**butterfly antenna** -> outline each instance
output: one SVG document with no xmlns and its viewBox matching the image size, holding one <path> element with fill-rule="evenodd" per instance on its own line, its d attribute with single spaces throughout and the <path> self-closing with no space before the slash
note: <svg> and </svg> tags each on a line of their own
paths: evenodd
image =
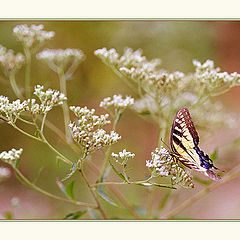
<svg viewBox="0 0 240 240">
<path fill-rule="evenodd" d="M 172 152 L 168 145 L 168 144 L 165 143 L 161 137 L 161 142 L 163 142 L 166 147 L 167 147 L 170 152 Z"/>
</svg>

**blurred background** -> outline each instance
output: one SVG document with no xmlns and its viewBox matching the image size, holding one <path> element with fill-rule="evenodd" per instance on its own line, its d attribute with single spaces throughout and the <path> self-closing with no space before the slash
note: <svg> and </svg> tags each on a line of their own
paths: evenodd
<svg viewBox="0 0 240 240">
<path fill-rule="evenodd" d="M 86 54 L 86 59 L 80 66 L 68 84 L 69 104 L 96 109 L 98 115 L 106 112 L 97 106 L 103 98 L 116 94 L 129 95 L 135 97 L 131 91 L 117 75 L 94 55 L 94 50 L 104 47 L 108 48 L 114 48 L 122 54 L 124 47 L 130 47 L 135 50 L 141 48 L 148 59 L 161 58 L 163 68 L 171 71 L 194 72 L 192 60 L 196 59 L 202 62 L 208 59 L 214 60 L 216 66 L 220 66 L 223 71 L 240 73 L 240 22 L 228 21 L 99 21 L 0 21 L 0 44 L 17 52 L 23 52 L 21 45 L 13 36 L 12 29 L 19 24 L 43 24 L 46 30 L 55 32 L 54 39 L 46 43 L 45 48 L 63 49 L 68 48 L 79 48 Z M 78 207 L 49 198 L 19 183 L 12 171 L 12 176 L 4 182 L 0 183 L 0 218 L 4 220 L 7 212 L 11 212 L 14 219 L 62 219 L 69 213 L 80 210 Z M 20 169 L 29 179 L 33 179 L 39 168 L 44 167 L 37 184 L 43 188 L 58 195 L 62 194 L 56 184 L 56 178 L 63 178 L 68 172 L 69 168 L 62 163 L 57 169 L 55 154 L 44 145 L 24 136 L 5 123 L 0 123 L 0 152 L 14 148 L 18 149 L 22 147 L 24 149 Z M 134 111 L 127 110 L 124 114 L 116 130 L 122 137 L 121 141 L 111 149 L 116 152 L 126 148 L 130 151 L 136 153 L 136 157 L 130 164 L 134 169 L 130 175 L 132 179 L 143 180 L 149 173 L 144 161 L 151 158 L 150 152 L 156 148 L 158 133 L 156 124 L 144 118 L 140 118 Z M 240 178 L 236 178 L 212 192 L 180 213 L 178 218 L 203 219 L 240 219 Z M 239 149 L 228 145 L 240 137 L 239 124 L 237 129 L 212 129 L 210 136 L 200 131 L 201 140 L 200 147 L 210 154 L 215 148 L 219 147 L 219 161 L 222 167 L 227 171 L 239 163 Z M 34 85 L 39 84 L 59 90 L 59 84 L 57 76 L 46 64 L 33 58 L 31 80 Z M 117 186 L 138 212 L 144 216 L 146 211 L 148 196 L 148 192 L 140 186 Z M 193 189 L 178 188 L 167 204 L 164 211 L 171 209 L 190 197 L 205 186 L 198 185 Z M 227 110 L 239 114 L 240 88 L 236 87 L 219 98 Z M 72 159 L 79 158 L 56 135 L 46 128 L 46 134 L 50 142 Z M 76 173 L 73 178 L 77 181 L 74 190 L 76 198 L 82 201 L 94 202 L 85 186 Z M 157 188 L 154 192 L 152 202 L 152 214 L 154 218 L 159 218 L 162 200 L 168 190 Z M 127 211 L 110 205 L 101 200 L 104 210 L 115 219 L 130 219 L 133 217 Z M 49 120 L 64 131 L 61 108 L 55 108 L 49 115 Z M 8 83 L 1 78 L 0 85 L 0 95 L 8 96 L 12 100 L 16 99 Z M 103 160 L 104 152 L 98 152 L 92 160 L 100 168 Z M 24 87 L 24 68 L 17 75 L 18 84 Z M 87 169 L 87 174 L 92 183 L 96 182 L 97 177 L 91 169 Z M 14 208 L 12 198 L 19 200 L 19 206 Z M 113 173 L 108 179 L 120 181 Z M 117 199 L 109 192 L 110 197 L 118 203 Z M 90 218 L 86 213 L 81 219 Z M 5 166 L 1 161 L 0 166 Z"/>
</svg>

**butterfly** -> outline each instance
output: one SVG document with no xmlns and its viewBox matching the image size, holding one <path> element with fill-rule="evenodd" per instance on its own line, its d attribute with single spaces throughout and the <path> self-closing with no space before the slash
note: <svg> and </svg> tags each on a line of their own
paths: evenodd
<svg viewBox="0 0 240 240">
<path fill-rule="evenodd" d="M 220 178 L 210 169 L 220 170 L 214 166 L 212 161 L 207 154 L 200 150 L 198 146 L 199 142 L 199 137 L 194 125 L 191 117 L 189 112 L 187 108 L 181 108 L 177 113 L 175 117 L 173 122 L 171 131 L 170 142 L 172 152 L 171 156 L 188 168 L 193 169 L 197 171 L 202 172 L 207 176 L 216 181 Z"/>
</svg>

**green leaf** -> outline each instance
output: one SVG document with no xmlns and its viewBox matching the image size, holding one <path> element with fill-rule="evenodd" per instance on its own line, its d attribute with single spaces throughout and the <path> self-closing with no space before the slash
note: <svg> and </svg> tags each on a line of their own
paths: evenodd
<svg viewBox="0 0 240 240">
<path fill-rule="evenodd" d="M 59 167 L 61 158 L 58 156 L 56 158 L 56 163 L 58 169 Z"/>
<path fill-rule="evenodd" d="M 6 211 L 4 214 L 5 218 L 8 220 L 14 219 L 13 218 L 13 216 L 11 212 L 10 211 Z"/>
<path fill-rule="evenodd" d="M 200 178 L 196 177 L 194 177 L 194 180 L 199 183 L 203 185 L 210 185 L 212 182 L 212 180 L 204 180 Z"/>
<path fill-rule="evenodd" d="M 17 159 L 14 165 L 15 168 L 18 168 L 20 164 L 21 160 L 19 159 Z"/>
<path fill-rule="evenodd" d="M 38 139 L 40 135 L 40 131 L 37 129 L 34 134 Z"/>
<path fill-rule="evenodd" d="M 68 220 L 72 219 L 72 220 L 74 219 L 78 219 L 82 217 L 87 211 L 85 210 L 83 211 L 78 211 L 74 213 L 71 213 L 65 216 L 64 219 L 68 219 Z"/>
<path fill-rule="evenodd" d="M 118 207 L 118 205 L 111 199 L 110 199 L 106 193 L 99 189 L 96 190 L 96 191 L 101 198 L 109 203 L 114 206 Z"/>
<path fill-rule="evenodd" d="M 70 170 L 70 173 L 68 174 L 61 180 L 62 182 L 67 180 L 68 179 L 73 176 L 74 172 L 75 173 L 77 169 L 77 164 L 75 163 L 74 162 Z"/>
<path fill-rule="evenodd" d="M 75 200 L 74 199 L 73 191 L 74 181 L 71 182 L 65 187 L 62 182 L 58 179 L 56 179 L 56 182 L 58 186 L 65 195 L 67 197 L 71 200 Z"/>
<path fill-rule="evenodd" d="M 218 157 L 218 149 L 217 147 L 211 155 L 210 154 L 210 159 L 214 162 Z"/>
<path fill-rule="evenodd" d="M 133 170 L 133 168 L 128 168 L 130 169 L 126 169 L 125 172 L 125 173 L 129 172 Z"/>
<path fill-rule="evenodd" d="M 71 200 L 74 200 L 74 196 L 73 191 L 74 183 L 76 182 L 73 181 L 69 183 L 66 187 L 66 193 Z"/>
<path fill-rule="evenodd" d="M 127 180 L 122 173 L 119 173 L 113 165 L 109 159 L 109 163 L 115 173 L 122 179 L 126 182 L 127 182 Z"/>
<path fill-rule="evenodd" d="M 41 173 L 44 168 L 43 165 L 38 171 L 33 181 L 34 185 L 36 183 L 39 178 Z"/>
<path fill-rule="evenodd" d="M 165 206 L 172 192 L 171 191 L 167 191 L 160 203 L 159 206 L 159 210 L 161 211 Z"/>
<path fill-rule="evenodd" d="M 15 174 L 14 172 L 15 176 L 19 182 L 28 187 L 30 186 L 30 185 L 23 181 L 20 177 L 21 176 L 18 176 L 16 172 Z"/>
</svg>

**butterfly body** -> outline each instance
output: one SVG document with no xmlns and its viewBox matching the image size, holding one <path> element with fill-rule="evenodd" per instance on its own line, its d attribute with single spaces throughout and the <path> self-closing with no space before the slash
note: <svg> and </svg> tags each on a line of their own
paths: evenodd
<svg viewBox="0 0 240 240">
<path fill-rule="evenodd" d="M 173 157 L 187 167 L 203 173 L 214 180 L 220 180 L 216 175 L 211 169 L 217 169 L 213 164 L 212 160 L 210 159 L 208 155 L 203 152 L 198 146 L 199 142 L 199 137 L 192 120 L 189 112 L 187 108 L 181 108 L 177 113 L 173 122 L 170 139 L 172 154 Z"/>
</svg>

